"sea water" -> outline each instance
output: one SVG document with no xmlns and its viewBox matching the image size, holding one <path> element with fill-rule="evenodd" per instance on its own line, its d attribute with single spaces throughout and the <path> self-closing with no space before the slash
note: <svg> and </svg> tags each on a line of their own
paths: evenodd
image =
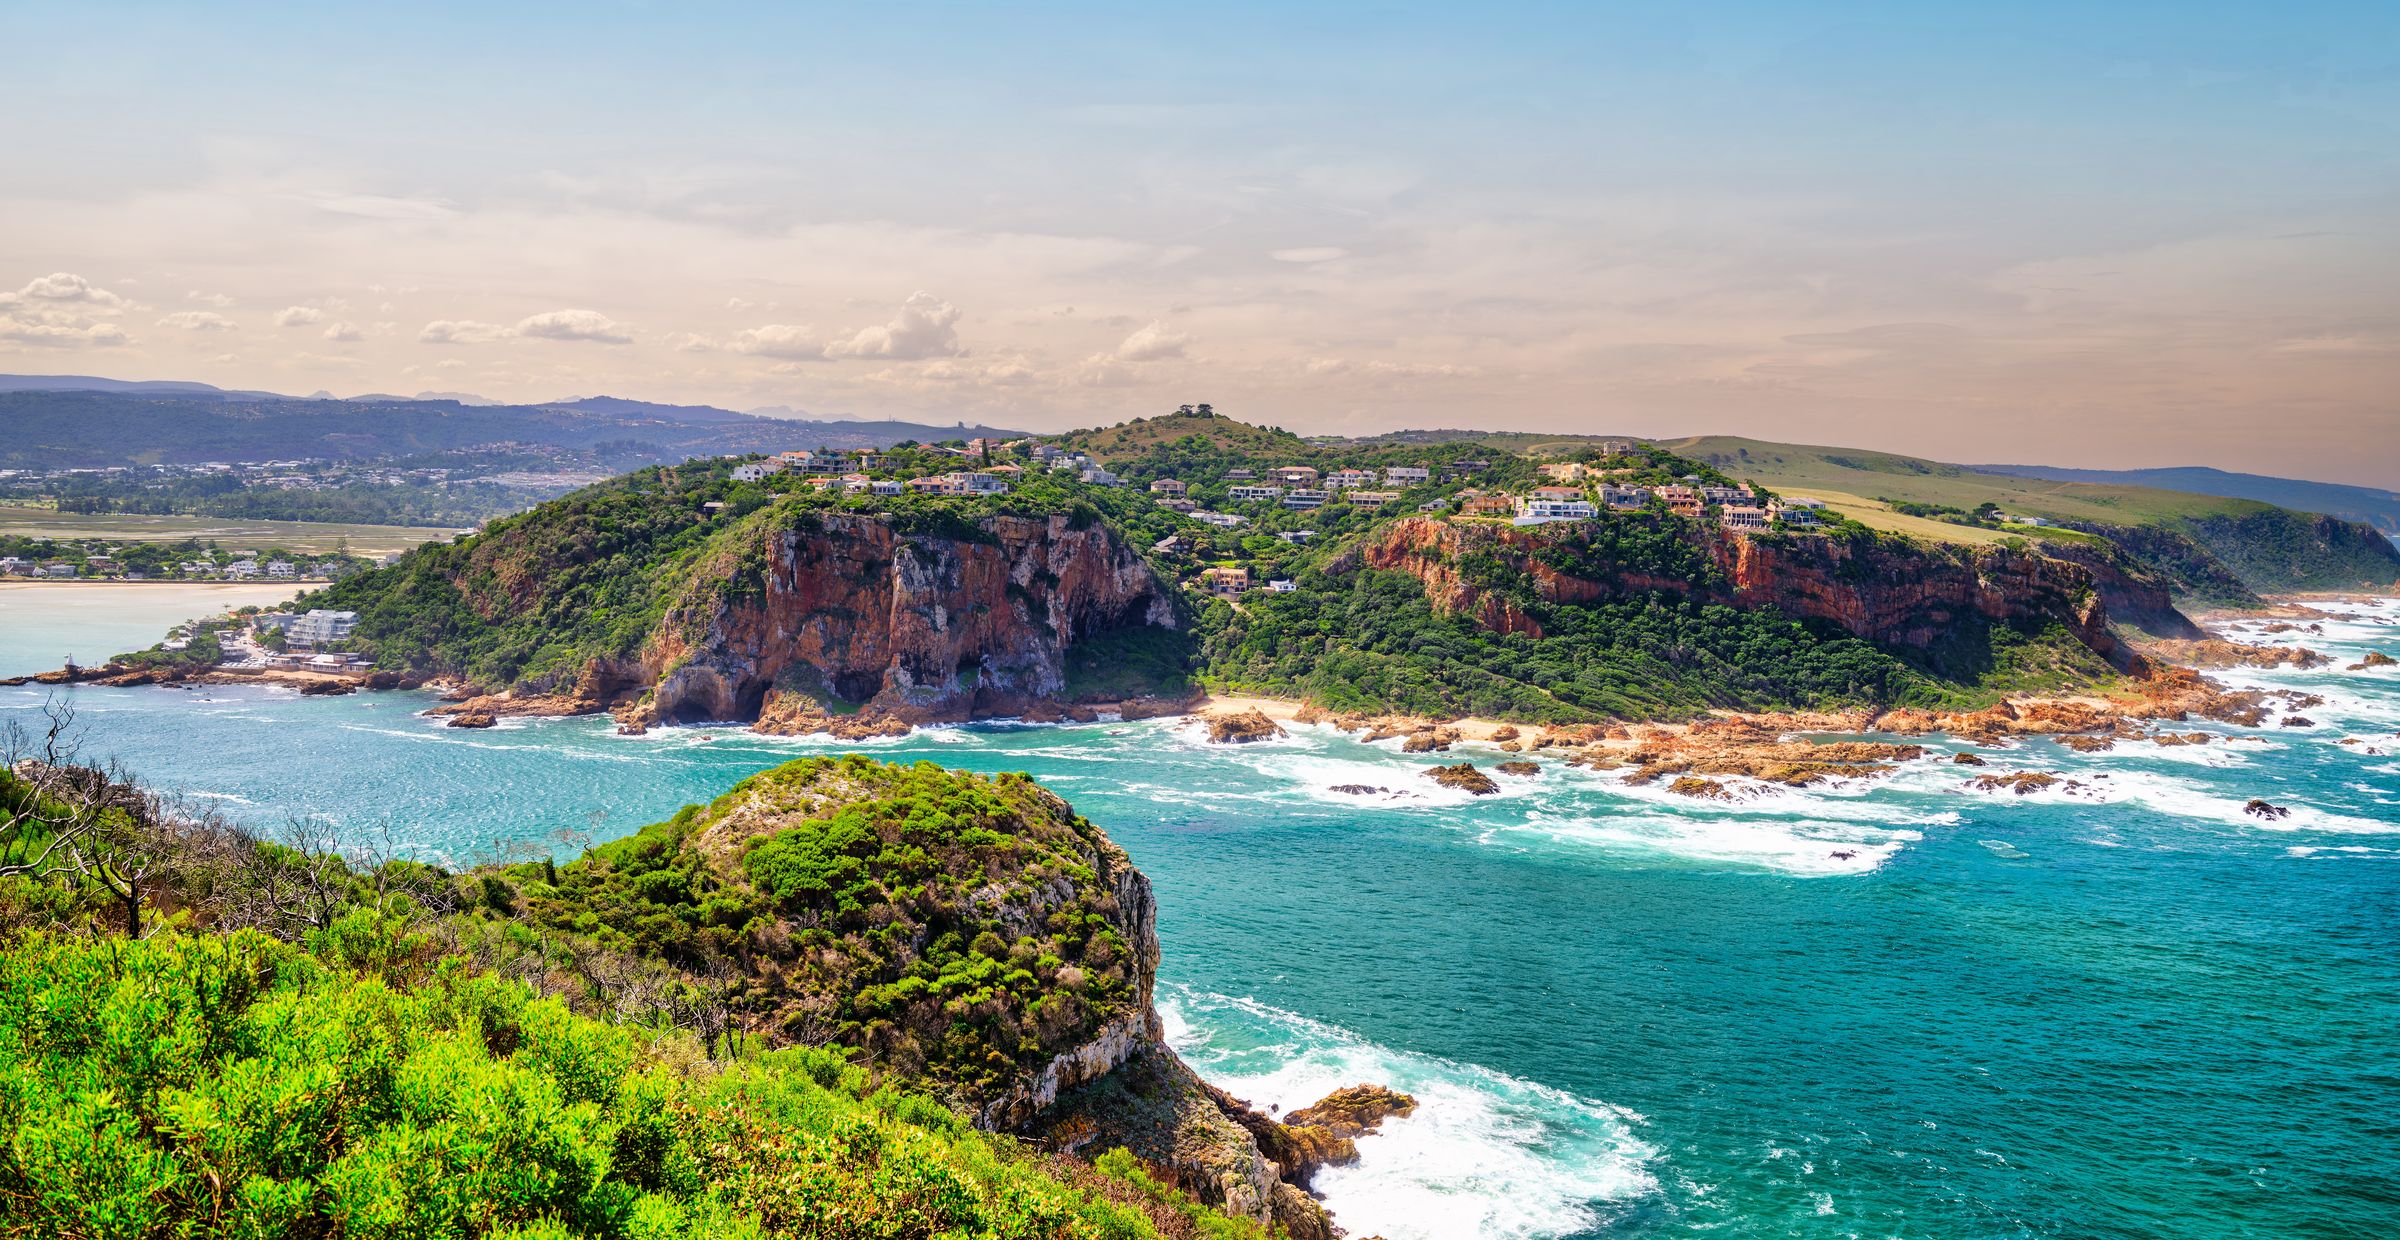
<svg viewBox="0 0 2400 1240">
<path fill-rule="evenodd" d="M 1318 1184 L 1352 1235 L 1412 1238 L 1639 1236 L 2400 1236 L 2400 669 L 2342 670 L 2371 648 L 2400 654 L 2400 604 L 2382 602 L 2315 633 L 2236 632 L 2246 640 L 2300 642 L 2335 655 L 2332 668 L 2229 674 L 2237 681 L 2325 695 L 2306 725 L 2252 730 L 2200 724 L 2218 743 L 2077 754 L 2045 739 L 1980 750 L 1985 768 L 1951 765 L 1953 741 L 1889 778 L 1794 790 L 1737 785 L 1743 800 L 1705 803 L 1552 762 L 1480 799 L 1424 779 L 1431 760 L 1315 727 L 1249 747 L 1208 746 L 1188 722 L 928 729 L 901 740 L 847 743 L 692 727 L 619 738 L 605 720 L 510 720 L 490 731 L 451 730 L 421 716 L 422 694 L 309 698 L 263 687 L 76 691 L 87 750 L 266 829 L 344 827 L 453 864 L 616 837 L 792 756 L 843 751 L 1038 776 L 1111 833 L 1154 880 L 1161 907 L 1161 1008 L 1174 1043 L 1201 1072 L 1262 1107 L 1296 1108 L 1345 1083 L 1385 1082 L 1422 1100 Z M 1970 775 L 2045 770 L 2077 781 L 2027 796 L 1970 791 Z M 0 717 L 31 718 L 44 693 L 0 689 Z M 1492 765 L 1499 753 L 1466 747 L 1442 758 Z M 2244 813 L 2252 797 L 2289 809 L 2279 820 Z M 0 666 L 29 658 L 0 627 Z"/>
</svg>

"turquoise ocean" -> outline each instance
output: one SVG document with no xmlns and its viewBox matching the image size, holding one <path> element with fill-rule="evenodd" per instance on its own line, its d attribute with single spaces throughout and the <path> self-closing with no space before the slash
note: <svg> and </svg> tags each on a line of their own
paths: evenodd
<svg viewBox="0 0 2400 1240">
<path fill-rule="evenodd" d="M 1889 779 L 1703 804 L 1556 764 L 1478 800 L 1423 780 L 1427 760 L 1316 728 L 1253 747 L 1209 747 L 1184 722 L 935 729 L 865 746 L 696 727 L 618 738 L 605 720 L 510 721 L 492 732 L 451 731 L 421 717 L 422 694 L 305 699 L 275 688 L 78 690 L 86 751 L 266 828 L 290 818 L 388 828 L 405 848 L 451 862 L 619 836 L 792 756 L 841 751 L 1038 776 L 1108 830 L 1154 880 L 1162 908 L 1162 1007 L 1176 1045 L 1206 1075 L 1261 1105 L 1297 1106 L 1355 1080 L 1393 1083 L 1423 1101 L 1320 1183 L 1350 1233 L 1399 1240 L 1469 1237 L 2390 1237 L 2400 1226 L 2400 669 L 2345 672 L 2369 648 L 2400 654 L 2400 602 L 2346 604 L 2325 632 L 2237 637 L 2301 642 L 2337 656 L 2335 667 L 2230 677 L 2324 695 L 2304 728 L 2200 728 L 2235 740 L 2176 749 L 2135 742 L 2084 756 L 2043 740 L 1984 752 L 1989 771 L 2054 770 L 2081 784 L 2023 797 L 1972 792 L 1948 761 L 1914 763 Z M 37 604 L 0 613 L 0 672 L 56 666 L 59 646 L 129 648 L 154 638 L 158 621 L 46 616 Z M 0 688 L 0 717 L 30 718 L 43 692 Z M 2279 821 L 2244 814 L 2254 796 L 2290 809 Z"/>
</svg>

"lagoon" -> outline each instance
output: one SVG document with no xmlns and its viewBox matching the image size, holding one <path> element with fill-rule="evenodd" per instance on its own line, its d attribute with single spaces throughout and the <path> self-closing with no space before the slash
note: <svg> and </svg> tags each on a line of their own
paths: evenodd
<svg viewBox="0 0 2400 1240">
<path fill-rule="evenodd" d="M 1352 1234 L 1411 1238 L 1653 1236 L 2384 1236 L 2400 1228 L 2400 722 L 2400 669 L 2342 671 L 2368 648 L 2400 652 L 2400 604 L 2381 602 L 2318 635 L 2240 635 L 2328 649 L 2335 667 L 2240 675 L 2326 695 L 2307 728 L 2208 729 L 2218 743 L 2077 754 L 2042 739 L 1982 752 L 1995 770 L 2054 770 L 2082 784 L 2022 797 L 1972 792 L 1946 761 L 1917 762 L 1889 779 L 1702 803 L 1557 764 L 1480 800 L 1431 785 L 1421 758 L 1319 728 L 1239 749 L 1208 746 L 1187 722 L 946 728 L 864 745 L 694 727 L 619 738 L 602 719 L 512 720 L 489 732 L 452 731 L 418 716 L 423 694 L 306 699 L 266 686 L 75 691 L 90 750 L 255 823 L 389 824 L 401 846 L 451 862 L 614 837 L 793 756 L 860 749 L 884 758 L 1033 773 L 1111 833 L 1154 880 L 1162 908 L 1162 1007 L 1177 1045 L 1203 1073 L 1256 1102 L 1290 1108 L 1360 1079 L 1392 1083 L 1425 1099 L 1418 1114 L 1361 1143 L 1362 1161 L 1319 1182 Z M 0 712 L 30 712 L 41 693 L 0 689 Z M 2269 822 L 2241 810 L 2262 795 L 2292 812 Z"/>
</svg>

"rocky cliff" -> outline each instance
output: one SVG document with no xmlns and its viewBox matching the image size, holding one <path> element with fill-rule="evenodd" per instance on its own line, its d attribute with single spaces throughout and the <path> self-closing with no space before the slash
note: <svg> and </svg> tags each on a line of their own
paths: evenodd
<svg viewBox="0 0 2400 1240">
<path fill-rule="evenodd" d="M 1687 555 L 1673 566 L 1627 563 L 1592 543 L 1586 529 L 1572 522 L 1521 528 L 1415 517 L 1387 525 L 1359 549 L 1364 567 L 1406 571 L 1422 580 L 1437 610 L 1472 616 L 1488 630 L 1542 637 L 1541 624 L 1518 602 L 1491 583 L 1521 572 L 1543 602 L 1586 603 L 1642 592 L 1664 592 L 1742 608 L 1772 608 L 1798 618 L 1823 621 L 1878 645 L 1929 652 L 1970 621 L 2041 628 L 2054 624 L 2121 668 L 2139 667 L 2139 656 L 2111 633 L 2108 599 L 2116 596 L 2158 625 L 2189 627 L 2160 588 L 2107 565 L 2077 563 L 2018 546 L 1932 547 L 1886 539 L 1847 541 L 1821 537 L 1743 537 L 1710 527 L 1689 527 Z"/>
<path fill-rule="evenodd" d="M 762 719 L 769 728 L 791 728 L 832 713 L 917 723 L 1012 715 L 1071 697 L 1066 654 L 1078 642 L 1143 627 L 1173 630 L 1180 622 L 1169 589 L 1138 554 L 1104 527 L 1075 528 L 1067 518 L 987 517 L 949 535 L 905 534 L 885 519 L 841 514 L 806 514 L 797 524 L 761 526 L 754 545 L 734 547 L 696 567 L 700 581 L 727 580 L 734 588 L 688 590 L 641 650 L 641 665 L 656 686 L 648 712 L 659 721 Z"/>
</svg>

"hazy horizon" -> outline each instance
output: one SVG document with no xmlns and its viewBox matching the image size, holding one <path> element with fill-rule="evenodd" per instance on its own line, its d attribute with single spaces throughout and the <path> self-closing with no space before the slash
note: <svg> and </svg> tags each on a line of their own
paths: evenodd
<svg viewBox="0 0 2400 1240">
<path fill-rule="evenodd" d="M 1697 17 L 1661 7 L 1214 6 L 1210 11 L 684 8 L 114 9 L 21 4 L 2 21 L 25 49 L 18 90 L 40 120 L 0 130 L 0 371 L 183 380 L 287 392 L 468 392 L 510 402 L 588 395 L 1061 431 L 1197 403 L 1308 434 L 1448 427 L 1671 436 L 1712 433 L 1884 449 L 1946 460 L 2126 468 L 2186 465 L 2400 488 L 2400 12 L 2361 5 L 1980 8 L 1728 6 Z"/>
</svg>

